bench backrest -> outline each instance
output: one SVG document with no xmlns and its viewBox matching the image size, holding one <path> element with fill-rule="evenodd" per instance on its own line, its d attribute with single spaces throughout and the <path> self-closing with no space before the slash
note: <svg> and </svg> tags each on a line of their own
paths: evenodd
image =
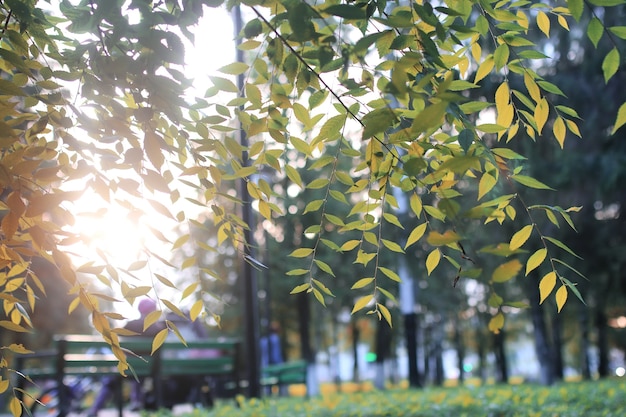
<svg viewBox="0 0 626 417">
<path fill-rule="evenodd" d="M 235 339 L 209 339 L 190 341 L 184 344 L 177 340 L 166 340 L 154 354 L 150 355 L 153 340 L 149 338 L 133 337 L 129 338 L 120 338 L 120 345 L 125 352 L 130 369 L 128 373 L 140 376 L 150 376 L 219 375 L 233 374 L 237 373 L 239 341 Z M 48 378 L 63 375 L 109 375 L 119 373 L 117 359 L 111 352 L 110 347 L 100 336 L 80 335 L 56 336 L 54 349 L 41 354 L 23 356 L 18 369 L 32 378 Z"/>
</svg>

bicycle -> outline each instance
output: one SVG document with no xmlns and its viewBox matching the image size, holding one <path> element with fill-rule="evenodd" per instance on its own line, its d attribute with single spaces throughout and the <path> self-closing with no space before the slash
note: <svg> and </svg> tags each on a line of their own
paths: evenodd
<svg viewBox="0 0 626 417">
<path fill-rule="evenodd" d="M 30 412 L 32 416 L 38 411 L 43 411 L 49 415 L 54 416 L 63 417 L 69 413 L 80 413 L 84 411 L 89 407 L 88 400 L 93 401 L 93 395 L 97 391 L 98 381 L 89 377 L 71 377 L 60 386 L 60 389 L 64 390 L 63 395 L 66 402 L 66 407 L 61 407 L 60 401 L 62 397 L 57 383 L 49 384 L 45 387 L 30 407 Z"/>
</svg>

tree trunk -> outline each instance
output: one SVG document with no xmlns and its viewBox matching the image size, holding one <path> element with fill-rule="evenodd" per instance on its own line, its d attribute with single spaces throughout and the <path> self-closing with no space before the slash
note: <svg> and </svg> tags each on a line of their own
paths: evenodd
<svg viewBox="0 0 626 417">
<path fill-rule="evenodd" d="M 500 383 L 508 383 L 509 378 L 507 360 L 505 346 L 505 331 L 502 329 L 499 333 L 493 335 L 494 351 L 496 359 L 497 377 L 497 381 Z"/>
<path fill-rule="evenodd" d="M 580 348 L 581 376 L 585 380 L 591 380 L 591 374 L 589 352 L 589 312 L 586 306 L 581 303 L 578 307 L 578 319 L 581 333 Z"/>
<path fill-rule="evenodd" d="M 442 386 L 445 379 L 443 364 L 443 349 L 442 347 L 443 331 L 438 325 L 435 329 L 435 344 L 434 349 L 435 371 L 435 379 L 434 384 L 437 386 Z"/>
<path fill-rule="evenodd" d="M 391 329 L 386 321 L 379 319 L 377 327 L 375 348 L 376 358 L 376 376 L 374 384 L 377 389 L 385 389 L 385 382 L 386 378 L 385 373 L 385 362 L 390 357 L 392 342 L 392 334 Z"/>
<path fill-rule="evenodd" d="M 310 316 L 309 295 L 305 293 L 302 293 L 296 298 L 299 321 L 299 329 L 301 345 L 301 356 L 308 363 L 307 384 L 307 395 L 311 397 L 317 395 L 319 391 L 318 383 L 316 375 L 315 354 L 311 346 L 310 329 Z"/>
<path fill-rule="evenodd" d="M 409 387 L 421 387 L 421 380 L 418 367 L 417 356 L 417 317 L 416 313 L 403 314 L 403 318 L 407 352 L 408 358 L 408 367 Z"/>
<path fill-rule="evenodd" d="M 601 306 L 597 306 L 595 310 L 595 323 L 597 330 L 598 356 L 598 374 L 600 378 L 604 378 L 608 377 L 610 373 L 609 368 L 609 352 L 607 328 L 608 327 L 606 314 Z"/>
<path fill-rule="evenodd" d="M 554 376 L 556 380 L 563 380 L 564 376 L 564 364 L 562 352 L 563 352 L 562 333 L 562 324 L 561 315 L 558 313 L 553 313 L 552 319 L 553 353 L 553 358 Z"/>
<path fill-rule="evenodd" d="M 549 342 L 548 331 L 545 323 L 542 305 L 540 303 L 540 297 L 538 283 L 539 278 L 537 274 L 532 274 L 532 279 L 527 280 L 527 291 L 529 298 L 531 319 L 533 324 L 534 332 L 534 337 L 536 353 L 540 366 L 540 382 L 544 385 L 552 385 L 554 382 L 554 369 L 552 365 L 552 354 Z"/>
</svg>

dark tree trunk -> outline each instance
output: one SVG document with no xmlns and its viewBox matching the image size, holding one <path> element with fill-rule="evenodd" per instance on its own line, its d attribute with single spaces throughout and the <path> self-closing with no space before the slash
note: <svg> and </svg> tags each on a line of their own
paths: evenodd
<svg viewBox="0 0 626 417">
<path fill-rule="evenodd" d="M 434 384 L 437 386 L 442 386 L 445 378 L 443 366 L 443 350 L 442 346 L 443 338 L 443 331 L 440 326 L 442 324 L 438 322 L 438 326 L 434 328 L 434 337 L 435 341 L 434 346 L 433 358 L 435 362 L 435 377 Z"/>
<path fill-rule="evenodd" d="M 608 327 L 606 314 L 601 306 L 597 306 L 595 310 L 595 323 L 597 331 L 598 347 L 598 374 L 600 378 L 605 378 L 609 376 L 609 352 L 607 328 Z"/>
<path fill-rule="evenodd" d="M 581 303 L 578 307 L 578 319 L 581 333 L 580 348 L 581 374 L 584 380 L 591 380 L 591 374 L 589 352 L 589 311 L 586 306 Z"/>
<path fill-rule="evenodd" d="M 557 313 L 553 313 L 552 323 L 553 349 L 553 358 L 554 376 L 556 380 L 563 380 L 564 376 L 564 362 L 563 358 L 562 325 L 561 315 Z"/>
<path fill-rule="evenodd" d="M 507 360 L 506 352 L 505 347 L 505 332 L 506 331 L 502 330 L 498 333 L 493 335 L 494 351 L 496 359 L 497 375 L 497 381 L 500 383 L 508 383 L 509 378 Z"/>
<path fill-rule="evenodd" d="M 385 320 L 379 320 L 377 327 L 375 347 L 376 358 L 377 376 L 375 382 L 376 389 L 385 389 L 385 362 L 390 357 L 392 344 L 392 333 L 391 328 Z"/>
<path fill-rule="evenodd" d="M 527 279 L 527 292 L 529 297 L 531 318 L 534 330 L 534 337 L 536 353 L 540 366 L 540 382 L 545 385 L 549 385 L 553 384 L 555 379 L 554 374 L 554 369 L 552 365 L 552 356 L 547 327 L 544 319 L 543 308 L 540 304 L 540 297 L 538 283 L 539 279 L 537 274 L 532 274 L 532 279 Z"/>
<path fill-rule="evenodd" d="M 301 355 L 304 360 L 311 364 L 315 361 L 314 353 L 311 347 L 310 331 L 310 325 L 309 294 L 303 293 L 298 296 L 297 305 L 299 320 L 299 330 L 301 345 Z"/>
<path fill-rule="evenodd" d="M 416 313 L 411 313 L 409 314 L 404 314 L 403 318 L 408 360 L 408 364 L 409 368 L 408 372 L 409 380 L 409 386 L 414 387 L 421 387 L 421 380 L 418 367 L 417 354 L 417 345 L 418 347 L 417 338 L 417 317 Z"/>
</svg>

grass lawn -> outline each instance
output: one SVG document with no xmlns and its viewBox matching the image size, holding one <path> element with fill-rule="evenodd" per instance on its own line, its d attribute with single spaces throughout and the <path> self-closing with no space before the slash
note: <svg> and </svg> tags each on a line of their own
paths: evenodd
<svg viewBox="0 0 626 417">
<path fill-rule="evenodd" d="M 309 399 L 301 397 L 250 399 L 239 398 L 235 401 L 220 402 L 212 410 L 194 409 L 183 417 L 233 417 L 272 416 L 359 417 L 460 417 L 464 416 L 517 417 L 611 416 L 620 417 L 626 416 L 626 378 L 605 380 L 597 382 L 568 382 L 549 387 L 528 384 L 514 385 L 494 385 L 479 387 L 462 387 L 414 389 L 393 389 L 378 391 L 368 389 L 347 393 L 324 392 L 319 396 Z M 167 416 L 168 412 L 160 412 L 152 415 Z"/>
</svg>

